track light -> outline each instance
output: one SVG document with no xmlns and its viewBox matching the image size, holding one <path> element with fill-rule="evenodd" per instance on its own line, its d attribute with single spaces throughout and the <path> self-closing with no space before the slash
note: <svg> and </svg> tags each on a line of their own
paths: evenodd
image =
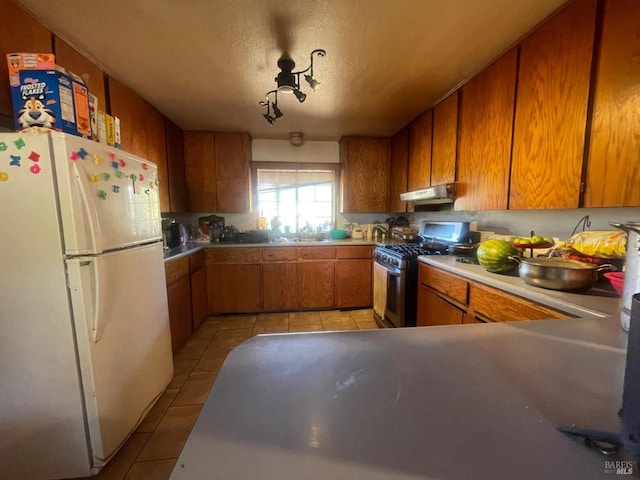
<svg viewBox="0 0 640 480">
<path fill-rule="evenodd" d="M 320 82 L 316 80 L 309 74 L 308 74 L 304 76 L 304 77 L 307 82 L 310 86 L 313 91 L 316 91 L 320 86 Z"/>
<path fill-rule="evenodd" d="M 307 96 L 307 95 L 298 89 L 295 89 L 293 92 L 296 97 L 299 101 L 300 103 L 304 102 Z"/>
<path fill-rule="evenodd" d="M 267 113 L 262 115 L 272 126 L 277 118 L 282 117 L 283 113 L 278 107 L 278 102 L 277 97 L 278 93 L 289 94 L 293 94 L 301 104 L 306 100 L 307 95 L 300 90 L 300 75 L 307 73 L 304 77 L 306 81 L 314 92 L 319 88 L 320 84 L 313 76 L 313 67 L 314 55 L 321 57 L 326 56 L 326 51 L 322 49 L 316 49 L 311 52 L 310 57 L 310 66 L 303 70 L 294 73 L 295 62 L 287 56 L 281 57 L 278 61 L 278 66 L 281 71 L 274 79 L 277 85 L 276 89 L 269 91 L 265 96 L 267 101 L 260 101 L 259 104 L 267 107 Z M 274 94 L 274 101 L 269 101 L 269 95 Z M 273 109 L 273 117 L 271 114 L 271 109 Z"/>
<path fill-rule="evenodd" d="M 275 118 L 276 119 L 282 117 L 283 113 L 281 111 L 278 107 L 276 103 L 272 103 L 271 105 Z"/>
</svg>

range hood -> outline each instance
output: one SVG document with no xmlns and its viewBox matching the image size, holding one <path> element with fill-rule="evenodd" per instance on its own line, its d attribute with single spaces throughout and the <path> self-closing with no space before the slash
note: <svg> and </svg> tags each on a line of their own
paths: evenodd
<svg viewBox="0 0 640 480">
<path fill-rule="evenodd" d="M 409 201 L 417 205 L 426 205 L 449 204 L 454 202 L 455 198 L 455 183 L 448 183 L 400 194 L 401 201 Z"/>
</svg>

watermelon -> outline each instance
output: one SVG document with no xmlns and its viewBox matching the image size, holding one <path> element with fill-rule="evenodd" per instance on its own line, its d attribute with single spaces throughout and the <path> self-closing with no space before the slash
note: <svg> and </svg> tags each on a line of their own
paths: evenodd
<svg viewBox="0 0 640 480">
<path fill-rule="evenodd" d="M 480 264 L 486 268 L 490 272 L 497 273 L 509 271 L 518 265 L 514 260 L 510 260 L 508 256 L 518 256 L 520 251 L 508 241 L 497 239 L 490 239 L 480 244 L 477 250 L 477 258 Z"/>
</svg>

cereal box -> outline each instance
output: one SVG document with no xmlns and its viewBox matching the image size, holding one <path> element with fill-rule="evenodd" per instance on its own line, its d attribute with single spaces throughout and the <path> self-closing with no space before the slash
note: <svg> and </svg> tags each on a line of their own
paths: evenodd
<svg viewBox="0 0 640 480">
<path fill-rule="evenodd" d="M 75 135 L 91 138 L 90 121 L 88 99 L 88 90 L 82 79 L 58 66 L 46 69 L 20 69 L 18 64 L 17 76 L 18 80 L 17 85 L 12 85 L 11 89 L 14 112 L 14 123 L 17 131 L 44 131 L 51 130 L 60 131 Z M 6 56 L 10 64 L 12 60 L 10 53 Z M 22 53 L 23 63 L 25 58 Z"/>
<path fill-rule="evenodd" d="M 6 55 L 9 75 L 9 82 L 11 87 L 19 86 L 19 70 L 46 70 L 55 69 L 55 55 L 50 53 L 10 53 Z"/>
</svg>

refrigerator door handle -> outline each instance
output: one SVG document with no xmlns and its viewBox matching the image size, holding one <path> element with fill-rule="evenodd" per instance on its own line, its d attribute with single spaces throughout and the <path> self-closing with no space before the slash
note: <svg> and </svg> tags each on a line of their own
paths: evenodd
<svg viewBox="0 0 640 480">
<path fill-rule="evenodd" d="M 86 234 L 90 235 L 87 239 L 87 243 L 92 249 L 96 250 L 98 246 L 96 243 L 96 236 L 100 235 L 99 228 L 100 230 L 100 225 L 97 219 L 97 214 L 95 211 L 95 207 L 92 209 L 93 203 L 89 201 L 84 184 L 80 177 L 81 173 L 76 165 L 74 165 L 75 175 L 81 197 L 81 202 L 82 212 L 86 220 L 88 227 Z"/>
<path fill-rule="evenodd" d="M 68 281 L 74 308 L 74 314 L 77 319 L 84 319 L 89 339 L 94 343 L 98 343 L 102 338 L 106 329 L 105 300 L 109 286 L 105 279 L 106 274 L 100 266 L 100 259 L 96 258 L 81 257 L 68 260 Z"/>
<path fill-rule="evenodd" d="M 93 342 L 98 343 L 103 336 L 105 328 L 106 328 L 104 310 L 104 303 L 105 291 L 108 287 L 108 282 L 102 281 L 103 279 L 102 271 L 99 267 L 97 258 L 90 262 L 91 266 L 91 282 L 93 302 L 93 329 Z"/>
</svg>

